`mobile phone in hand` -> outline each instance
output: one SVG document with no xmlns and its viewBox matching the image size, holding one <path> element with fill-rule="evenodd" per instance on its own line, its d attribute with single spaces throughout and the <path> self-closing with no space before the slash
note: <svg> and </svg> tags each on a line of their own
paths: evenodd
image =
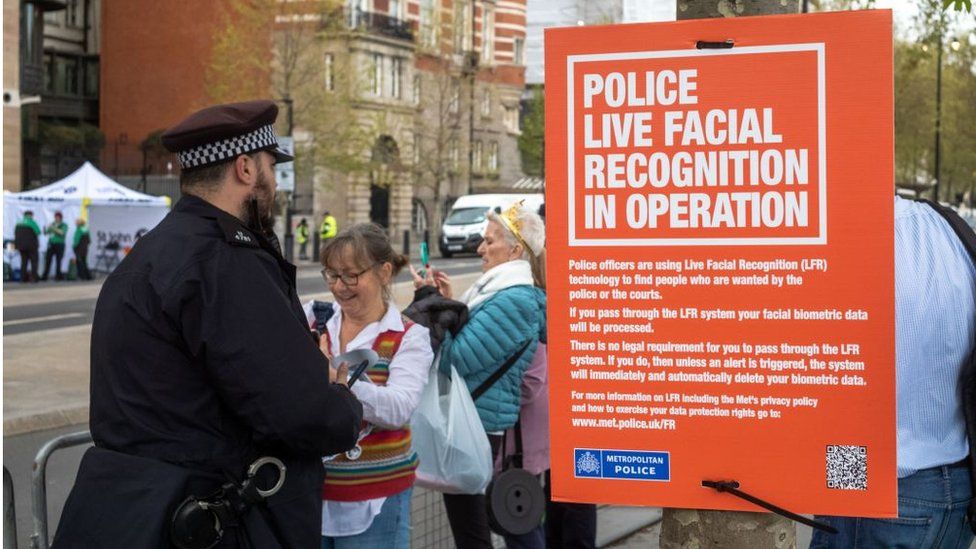
<svg viewBox="0 0 976 549">
<path fill-rule="evenodd" d="M 347 387 L 351 388 L 354 384 L 365 372 L 369 364 L 369 360 L 364 360 L 358 364 L 351 372 L 348 379 L 347 383 Z"/>
<path fill-rule="evenodd" d="M 419 274 L 422 278 L 426 276 L 427 269 L 429 269 L 429 250 L 427 242 L 421 242 L 419 246 L 420 246 L 420 258 L 423 269 Z"/>
</svg>

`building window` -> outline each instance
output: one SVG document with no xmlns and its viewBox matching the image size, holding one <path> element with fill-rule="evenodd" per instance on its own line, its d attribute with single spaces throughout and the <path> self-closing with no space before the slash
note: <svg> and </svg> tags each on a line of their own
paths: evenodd
<svg viewBox="0 0 976 549">
<path fill-rule="evenodd" d="M 518 65 L 524 65 L 525 63 L 524 55 L 525 43 L 525 39 L 520 37 L 516 37 L 514 41 L 514 63 Z"/>
<path fill-rule="evenodd" d="M 472 5 L 467 1 L 463 0 L 459 0 L 455 3 L 454 22 L 454 44 L 456 53 L 463 53 L 472 49 L 472 30 L 471 17 Z"/>
<path fill-rule="evenodd" d="M 388 14 L 391 17 L 398 20 L 403 19 L 401 11 L 402 4 L 400 0 L 389 0 Z"/>
<path fill-rule="evenodd" d="M 349 0 L 348 6 L 350 13 L 350 24 L 351 28 L 357 28 L 361 22 L 363 22 L 366 13 L 371 11 L 370 0 Z"/>
<path fill-rule="evenodd" d="M 383 56 L 379 54 L 372 54 L 371 61 L 369 87 L 371 95 L 381 96 L 383 87 L 383 74 L 382 70 L 383 62 Z"/>
<path fill-rule="evenodd" d="M 428 48 L 434 48 L 438 45 L 440 28 L 439 1 L 431 0 L 421 0 L 420 15 L 421 45 Z"/>
<path fill-rule="evenodd" d="M 474 144 L 472 158 L 472 170 L 476 173 L 481 172 L 483 167 L 483 141 L 475 141 Z"/>
<path fill-rule="evenodd" d="M 493 60 L 494 56 L 495 28 L 495 13 L 492 7 L 485 4 L 483 7 L 482 30 L 481 61 L 486 64 L 490 64 Z"/>
<path fill-rule="evenodd" d="M 517 133 L 520 131 L 519 124 L 519 118 L 517 109 L 512 107 L 505 107 L 504 118 L 504 125 L 509 132 Z"/>
<path fill-rule="evenodd" d="M 68 27 L 75 28 L 80 28 L 82 25 L 81 8 L 78 0 L 69 0 L 67 4 L 66 13 L 66 23 Z"/>
<path fill-rule="evenodd" d="M 51 54 L 46 54 L 44 58 L 44 89 L 47 94 L 77 96 L 81 95 L 82 75 L 82 61 L 80 57 Z M 95 86 L 97 90 L 97 73 Z M 89 85 L 86 78 L 85 87 Z"/>
<path fill-rule="evenodd" d="M 421 77 L 419 74 L 415 74 L 413 78 L 412 93 L 412 98 L 415 104 L 419 104 L 421 95 Z"/>
<path fill-rule="evenodd" d="M 487 117 L 491 115 L 491 94 L 490 90 L 485 90 L 481 103 L 481 112 L 482 116 Z"/>
<path fill-rule="evenodd" d="M 494 173 L 498 171 L 498 143 L 494 141 L 489 143 L 488 152 L 488 165 L 487 167 L 489 172 Z"/>
<path fill-rule="evenodd" d="M 325 89 L 328 91 L 334 91 L 335 87 L 334 74 L 334 55 L 330 53 L 326 53 L 324 59 L 324 79 Z"/>
<path fill-rule="evenodd" d="M 454 172 L 458 172 L 460 167 L 460 156 L 458 144 L 457 140 L 452 140 L 449 151 L 449 157 L 451 170 Z"/>
<path fill-rule="evenodd" d="M 397 99 L 402 98 L 402 72 L 403 63 L 401 58 L 391 58 L 391 96 Z"/>
<path fill-rule="evenodd" d="M 460 82 L 458 78 L 452 78 L 451 83 L 449 110 L 450 113 L 455 114 L 459 112 L 460 108 Z"/>
<path fill-rule="evenodd" d="M 88 59 L 85 63 L 85 81 L 84 96 L 94 98 L 98 99 L 99 94 L 99 60 L 97 59 Z"/>
</svg>

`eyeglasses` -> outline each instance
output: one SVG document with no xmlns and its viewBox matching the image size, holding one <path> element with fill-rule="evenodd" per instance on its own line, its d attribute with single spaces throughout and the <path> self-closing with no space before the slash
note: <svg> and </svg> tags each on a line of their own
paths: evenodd
<svg viewBox="0 0 976 549">
<path fill-rule="evenodd" d="M 323 278 L 328 285 L 333 285 L 340 279 L 344 285 L 350 287 L 356 286 L 358 283 L 359 277 L 377 265 L 377 263 L 375 263 L 357 273 L 340 274 L 324 268 L 321 272 Z"/>
</svg>

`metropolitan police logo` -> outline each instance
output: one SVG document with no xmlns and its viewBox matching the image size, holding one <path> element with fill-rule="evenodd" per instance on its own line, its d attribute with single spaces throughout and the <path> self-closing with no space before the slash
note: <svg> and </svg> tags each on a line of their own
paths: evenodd
<svg viewBox="0 0 976 549">
<path fill-rule="evenodd" d="M 242 231 L 238 230 L 236 233 L 235 237 L 238 241 L 247 242 L 251 242 L 251 238 Z"/>
<path fill-rule="evenodd" d="M 576 476 L 600 476 L 601 464 L 597 456 L 590 450 L 582 451 L 578 450 L 576 454 Z"/>
</svg>

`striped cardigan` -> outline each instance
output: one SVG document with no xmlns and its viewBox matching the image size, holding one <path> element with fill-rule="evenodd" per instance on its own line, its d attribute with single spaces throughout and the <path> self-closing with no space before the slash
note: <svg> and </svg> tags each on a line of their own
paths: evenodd
<svg viewBox="0 0 976 549">
<path fill-rule="evenodd" d="M 374 426 L 373 431 L 359 442 L 362 454 L 355 460 L 350 460 L 344 453 L 325 463 L 326 476 L 322 490 L 322 499 L 332 501 L 360 501 L 389 496 L 402 492 L 413 485 L 418 461 L 417 454 L 412 450 L 410 430 L 408 426 L 394 430 L 381 429 Z M 404 332 L 388 331 L 378 335 L 372 347 L 379 356 L 379 360 L 365 372 L 374 384 L 385 385 L 389 375 L 389 364 L 399 348 L 403 337 L 413 323 L 404 318 Z"/>
</svg>

